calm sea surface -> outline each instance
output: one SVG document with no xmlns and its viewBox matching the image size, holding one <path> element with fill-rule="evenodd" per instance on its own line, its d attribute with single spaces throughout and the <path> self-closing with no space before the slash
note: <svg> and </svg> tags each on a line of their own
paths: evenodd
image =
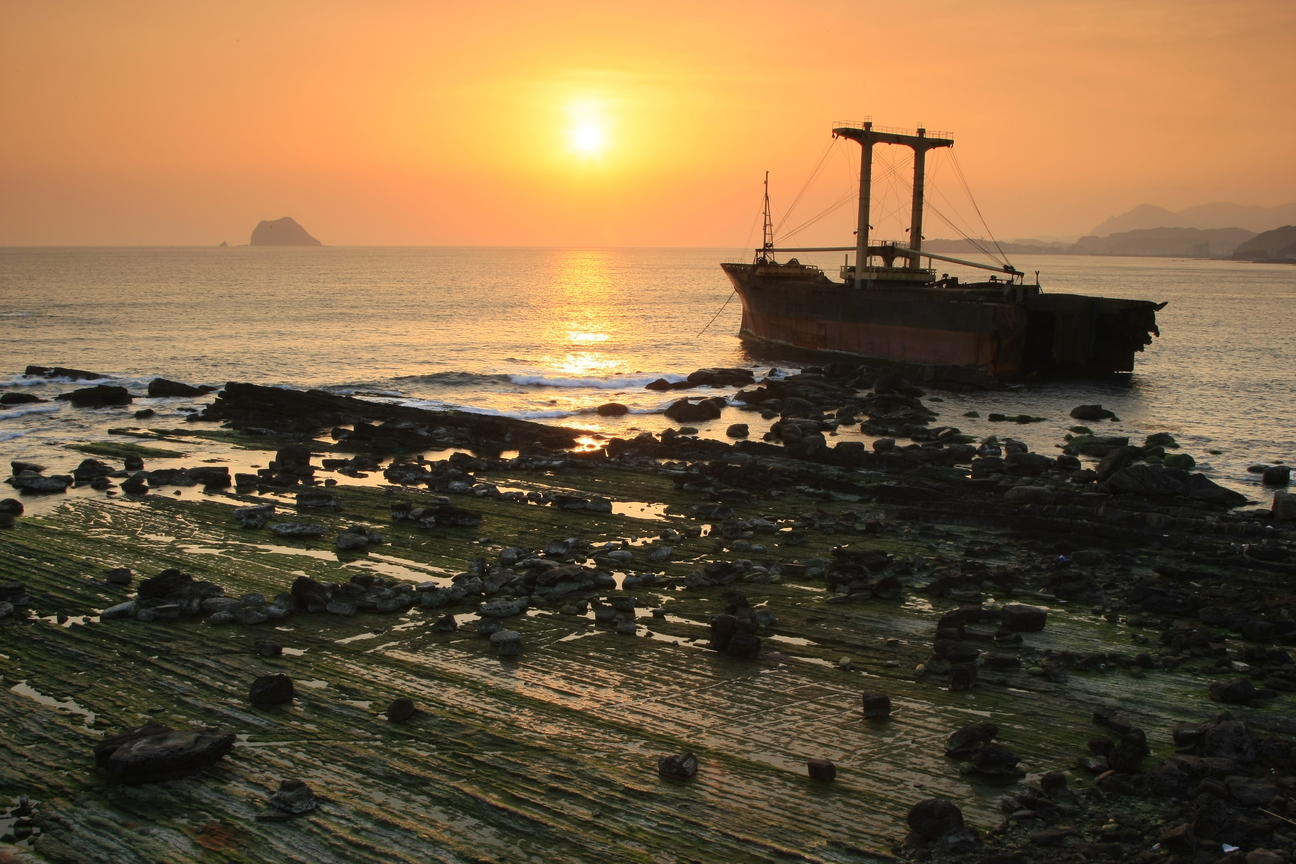
<svg viewBox="0 0 1296 864">
<path fill-rule="evenodd" d="M 610 435 L 666 427 L 661 411 L 676 395 L 642 388 L 656 377 L 679 378 L 700 367 L 747 365 L 758 371 L 798 368 L 790 357 L 749 355 L 736 337 L 741 309 L 717 263 L 734 254 L 726 250 L 434 248 L 290 248 L 0 249 L 0 392 L 21 389 L 48 398 L 75 386 L 66 382 L 33 382 L 20 376 L 28 363 L 91 369 L 140 393 L 152 377 L 218 385 L 230 380 L 324 388 L 431 407 L 455 407 L 569 424 Z M 1013 436 L 1051 454 L 1069 425 L 1068 410 L 1083 402 L 1102 402 L 1122 419 L 1103 428 L 1136 437 L 1170 430 L 1211 476 L 1260 500 L 1263 494 L 1247 465 L 1296 459 L 1296 267 L 1169 259 L 1044 256 L 1013 260 L 1022 271 L 1040 270 L 1044 290 L 1169 301 L 1158 317 L 1164 335 L 1150 346 L 1127 383 L 1058 382 L 989 393 L 940 393 L 941 421 L 975 434 Z M 80 410 L 56 403 L 0 408 L 0 459 L 47 458 L 51 445 L 106 438 L 108 428 L 129 424 L 173 428 L 184 412 L 199 401 L 138 399 L 131 409 Z M 970 410 L 1044 416 L 1044 423 L 1016 425 L 962 417 Z M 612 400 L 632 407 L 627 418 L 600 418 L 592 409 Z M 706 433 L 719 437 L 730 422 L 751 422 L 755 416 L 732 409 Z M 131 413 L 144 406 L 159 412 L 152 421 L 135 421 Z M 820 263 L 835 269 L 836 255 Z"/>
</svg>

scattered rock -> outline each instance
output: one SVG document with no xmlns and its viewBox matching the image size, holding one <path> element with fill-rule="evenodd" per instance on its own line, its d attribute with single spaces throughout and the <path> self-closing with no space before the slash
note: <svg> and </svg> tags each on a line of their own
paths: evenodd
<svg viewBox="0 0 1296 864">
<path fill-rule="evenodd" d="M 282 674 L 259 676 L 251 686 L 249 693 L 249 701 L 254 705 L 273 705 L 291 702 L 294 698 L 294 688 L 292 680 L 286 675 Z"/>
<path fill-rule="evenodd" d="M 260 640 L 255 643 L 255 649 L 258 655 L 262 657 L 269 658 L 280 657 L 283 653 L 283 648 L 279 643 L 269 640 Z"/>
<path fill-rule="evenodd" d="M 521 652 L 522 637 L 518 631 L 502 629 L 491 634 L 490 639 L 492 645 L 496 647 L 498 656 L 505 657 L 516 656 Z"/>
<path fill-rule="evenodd" d="M 407 697 L 399 697 L 392 701 L 386 710 L 386 716 L 390 722 L 399 723 L 404 723 L 413 718 L 418 711 L 413 700 Z"/>
<path fill-rule="evenodd" d="M 1014 632 L 1040 632 L 1045 628 L 1047 617 L 1047 610 L 1037 607 L 1021 604 L 1006 604 L 1001 611 L 1001 626 L 1006 630 Z"/>
<path fill-rule="evenodd" d="M 120 782 L 155 782 L 177 777 L 219 761 L 233 749 L 236 739 L 235 733 L 223 729 L 208 727 L 178 731 L 159 724 L 151 724 L 105 739 L 95 747 L 96 764 Z"/>
<path fill-rule="evenodd" d="M 888 695 L 874 691 L 865 691 L 862 695 L 863 715 L 866 720 L 879 720 L 889 718 L 892 708 L 891 701 Z"/>
<path fill-rule="evenodd" d="M 1100 405 L 1081 405 L 1074 408 L 1070 411 L 1070 417 L 1078 420 L 1087 421 L 1110 419 L 1115 417 L 1114 412 L 1104 408 Z"/>
<path fill-rule="evenodd" d="M 933 798 L 920 801 L 911 808 L 907 815 L 907 822 L 912 831 L 930 843 L 938 842 L 962 831 L 964 827 L 964 819 L 960 809 L 955 803 L 947 799 Z"/>
<path fill-rule="evenodd" d="M 836 776 L 836 769 L 834 763 L 829 760 L 820 758 L 812 758 L 807 761 L 807 769 L 809 777 L 814 780 L 825 782 L 830 782 L 834 780 Z"/>
<path fill-rule="evenodd" d="M 281 782 L 279 788 L 269 799 L 269 805 L 283 812 L 295 815 L 313 810 L 318 806 L 317 801 L 310 788 L 303 780 L 287 780 Z"/>
<path fill-rule="evenodd" d="M 689 779 L 696 774 L 698 767 L 698 761 L 693 752 L 680 755 L 672 755 L 660 757 L 658 761 L 658 771 L 661 776 L 679 779 Z"/>
</svg>

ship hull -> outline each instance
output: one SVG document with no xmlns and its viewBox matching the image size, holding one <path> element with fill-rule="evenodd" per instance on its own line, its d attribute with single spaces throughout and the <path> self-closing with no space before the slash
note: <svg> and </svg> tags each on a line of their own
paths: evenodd
<svg viewBox="0 0 1296 864">
<path fill-rule="evenodd" d="M 1149 302 L 1039 292 L 1037 288 L 1000 282 L 958 286 L 875 281 L 865 289 L 831 281 L 817 269 L 792 265 L 723 264 L 743 304 L 742 335 L 750 339 L 807 350 L 842 353 L 900 363 L 977 368 L 999 378 L 1058 372 L 1108 373 L 1133 371 L 1134 355 L 1152 340 L 1157 305 Z"/>
</svg>

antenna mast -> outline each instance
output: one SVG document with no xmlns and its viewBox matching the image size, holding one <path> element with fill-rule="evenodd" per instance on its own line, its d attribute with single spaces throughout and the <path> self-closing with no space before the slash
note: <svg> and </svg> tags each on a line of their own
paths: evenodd
<svg viewBox="0 0 1296 864">
<path fill-rule="evenodd" d="M 773 252 L 774 242 L 770 200 L 768 186 L 769 174 L 766 170 L 764 184 L 764 215 L 762 256 L 773 261 Z"/>
</svg>

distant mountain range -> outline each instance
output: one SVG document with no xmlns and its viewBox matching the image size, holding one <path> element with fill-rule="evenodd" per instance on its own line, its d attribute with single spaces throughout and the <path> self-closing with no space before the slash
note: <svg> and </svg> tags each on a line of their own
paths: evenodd
<svg viewBox="0 0 1296 864">
<path fill-rule="evenodd" d="M 1111 217 L 1075 242 L 1067 242 L 1061 238 L 1020 239 L 998 243 L 1006 254 L 1067 254 L 1178 257 L 1234 257 L 1252 259 L 1283 259 L 1296 256 L 1291 244 L 1296 238 L 1296 227 L 1296 202 L 1270 207 L 1216 202 L 1174 211 L 1145 203 L 1125 213 Z M 993 249 L 994 244 L 986 240 L 962 240 L 934 239 L 923 243 L 932 252 L 956 255 L 976 255 L 980 248 Z"/>
<path fill-rule="evenodd" d="M 1053 243 L 1035 240 L 1000 242 L 999 246 L 1005 254 L 1060 254 L 1174 257 L 1228 257 L 1243 244 L 1258 236 L 1255 232 L 1239 228 L 1204 229 L 1190 228 L 1159 228 L 1116 232 L 1105 237 L 1085 236 L 1075 243 Z M 934 252 L 955 255 L 969 255 L 978 253 L 978 246 L 994 250 L 994 244 L 986 240 L 935 240 L 924 241 L 924 248 Z"/>
<path fill-rule="evenodd" d="M 1232 254 L 1234 258 L 1240 259 L 1277 261 L 1296 260 L 1296 225 L 1287 225 L 1258 235 L 1239 245 Z"/>
<path fill-rule="evenodd" d="M 1296 224 L 1296 202 L 1271 207 L 1215 202 L 1187 208 L 1176 212 L 1150 204 L 1142 204 L 1125 213 L 1109 218 L 1089 232 L 1094 237 L 1106 237 L 1115 233 L 1158 228 L 1192 228 L 1204 230 L 1227 228 L 1242 228 L 1255 233 L 1265 232 L 1285 225 Z"/>
</svg>

